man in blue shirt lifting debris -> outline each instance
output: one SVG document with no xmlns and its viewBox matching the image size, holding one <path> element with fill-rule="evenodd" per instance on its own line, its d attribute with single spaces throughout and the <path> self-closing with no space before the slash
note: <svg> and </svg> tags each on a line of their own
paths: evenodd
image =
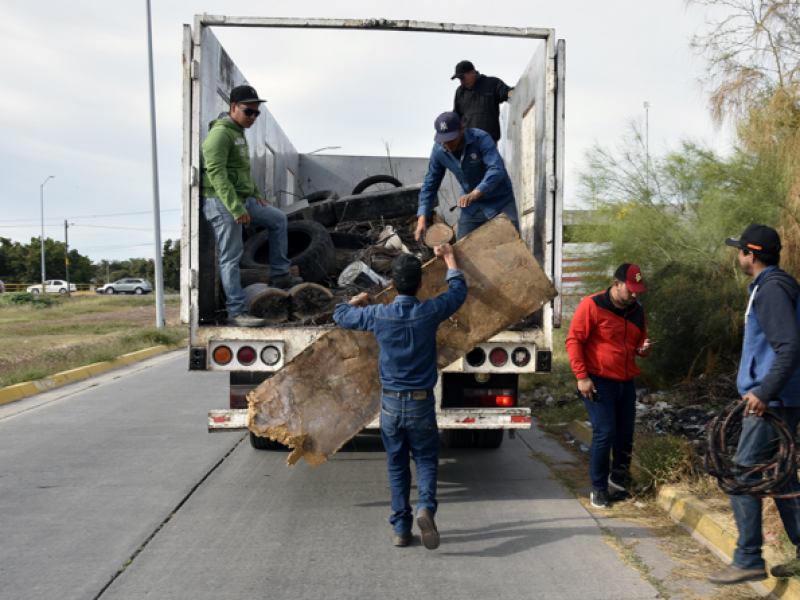
<svg viewBox="0 0 800 600">
<path fill-rule="evenodd" d="M 418 208 L 418 222 L 415 236 L 417 241 L 423 241 L 427 228 L 427 221 L 431 214 L 431 208 L 447 170 L 451 171 L 461 186 L 462 192 L 456 205 L 460 210 L 457 231 L 457 240 L 461 239 L 498 214 L 505 213 L 519 231 L 518 213 L 511 181 L 496 145 L 491 136 L 482 130 L 465 128 L 459 115 L 454 112 L 445 112 L 438 116 L 435 122 L 436 133 L 430 158 L 428 171 L 419 195 Z"/>
<path fill-rule="evenodd" d="M 389 520 L 394 530 L 394 546 L 406 547 L 412 542 L 413 515 L 410 503 L 411 476 L 409 453 L 413 456 L 417 471 L 418 502 L 416 520 L 424 547 L 433 550 L 439 546 L 440 538 L 434 519 L 437 508 L 436 493 L 438 466 L 439 439 L 433 390 L 438 378 L 436 334 L 439 324 L 450 318 L 466 300 L 467 288 L 464 276 L 458 269 L 452 246 L 445 244 L 434 249 L 435 256 L 443 258 L 448 268 L 446 278 L 450 290 L 434 298 L 422 302 L 415 296 L 422 285 L 422 262 L 412 254 L 401 254 L 393 263 L 391 284 L 399 293 L 391 305 L 369 305 L 369 296 L 365 292 L 337 306 L 334 316 L 336 323 L 344 329 L 374 332 L 379 344 L 379 372 L 383 389 L 380 418 L 382 438 L 387 452 L 392 514 Z"/>
</svg>

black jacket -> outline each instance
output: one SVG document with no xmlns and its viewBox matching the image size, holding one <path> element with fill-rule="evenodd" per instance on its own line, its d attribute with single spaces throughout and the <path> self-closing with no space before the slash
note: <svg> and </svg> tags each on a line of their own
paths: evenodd
<svg viewBox="0 0 800 600">
<path fill-rule="evenodd" d="M 463 125 L 467 128 L 478 128 L 488 133 L 496 143 L 501 137 L 499 122 L 499 105 L 509 99 L 509 91 L 514 90 L 498 78 L 480 75 L 472 88 L 466 88 L 462 85 L 457 88 L 455 95 L 453 111 L 460 115 Z"/>
</svg>

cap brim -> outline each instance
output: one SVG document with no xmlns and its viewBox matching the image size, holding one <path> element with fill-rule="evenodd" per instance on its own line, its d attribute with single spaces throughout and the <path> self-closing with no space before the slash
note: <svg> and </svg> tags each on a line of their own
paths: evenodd
<svg viewBox="0 0 800 600">
<path fill-rule="evenodd" d="M 267 100 L 263 99 L 253 98 L 251 99 L 246 99 L 240 100 L 237 102 L 241 104 L 252 103 L 267 103 Z"/>
<path fill-rule="evenodd" d="M 741 241 L 740 239 L 728 238 L 726 238 L 725 243 L 726 245 L 737 248 L 741 249 L 742 248 Z"/>
<path fill-rule="evenodd" d="M 635 293 L 642 293 L 647 291 L 644 285 L 640 283 L 626 283 L 626 286 L 630 292 Z"/>
<path fill-rule="evenodd" d="M 457 79 L 461 77 L 461 76 L 457 73 L 451 77 L 451 80 L 453 80 Z"/>
<path fill-rule="evenodd" d="M 460 130 L 457 130 L 453 132 L 441 133 L 437 133 L 434 138 L 434 141 L 442 143 L 451 141 L 455 140 L 458 136 Z"/>
</svg>

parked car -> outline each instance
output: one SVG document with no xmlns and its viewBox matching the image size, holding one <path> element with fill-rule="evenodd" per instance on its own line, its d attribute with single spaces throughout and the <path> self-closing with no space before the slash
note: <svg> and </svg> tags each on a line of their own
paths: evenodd
<svg viewBox="0 0 800 600">
<path fill-rule="evenodd" d="M 66 294 L 69 287 L 70 292 L 76 292 L 77 290 L 76 285 L 70 283 L 69 286 L 65 280 L 49 280 L 45 282 L 45 293 L 53 293 Z M 26 291 L 30 293 L 42 293 L 42 284 L 36 284 L 26 288 Z"/>
<path fill-rule="evenodd" d="M 151 283 L 145 279 L 133 278 L 127 278 L 98 287 L 95 291 L 99 294 L 118 294 L 131 293 L 139 295 L 151 293 L 153 290 Z"/>
</svg>

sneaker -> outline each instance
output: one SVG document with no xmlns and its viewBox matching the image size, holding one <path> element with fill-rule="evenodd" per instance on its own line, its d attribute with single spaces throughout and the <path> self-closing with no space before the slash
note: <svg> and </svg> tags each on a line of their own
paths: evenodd
<svg viewBox="0 0 800 600">
<path fill-rule="evenodd" d="M 241 327 L 261 327 L 266 325 L 266 320 L 252 316 L 247 311 L 236 316 L 230 317 L 226 320 L 226 324 Z"/>
<path fill-rule="evenodd" d="M 609 499 L 607 490 L 601 490 L 593 489 L 590 496 L 591 505 L 596 508 L 609 508 Z"/>
<path fill-rule="evenodd" d="M 724 585 L 730 585 L 754 581 L 761 581 L 767 578 L 767 574 L 765 569 L 744 569 L 731 565 L 723 569 L 708 576 L 708 581 L 715 584 Z"/>
<path fill-rule="evenodd" d="M 420 529 L 422 542 L 426 549 L 432 550 L 438 548 L 440 544 L 440 537 L 434 519 L 433 515 L 428 509 L 421 509 L 417 515 L 416 522 Z"/>
<path fill-rule="evenodd" d="M 401 535 L 395 535 L 393 539 L 393 545 L 397 547 L 406 547 L 410 545 L 413 539 L 413 536 L 411 532 L 408 532 Z"/>
<path fill-rule="evenodd" d="M 282 289 L 288 289 L 304 282 L 301 277 L 295 277 L 287 273 L 273 277 L 270 277 L 269 286 Z"/>
</svg>

